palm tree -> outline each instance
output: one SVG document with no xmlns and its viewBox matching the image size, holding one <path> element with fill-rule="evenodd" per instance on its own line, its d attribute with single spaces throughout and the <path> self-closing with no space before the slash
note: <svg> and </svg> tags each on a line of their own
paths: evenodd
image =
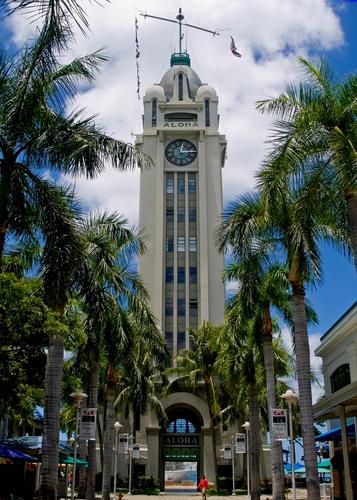
<svg viewBox="0 0 357 500">
<path fill-rule="evenodd" d="M 317 176 L 320 182 L 329 183 L 340 197 L 334 204 L 340 219 L 338 223 L 349 226 L 349 240 L 353 251 L 355 267 L 357 271 L 357 123 L 356 119 L 357 103 L 357 75 L 350 75 L 342 82 L 336 80 L 326 60 L 322 59 L 316 65 L 300 57 L 300 63 L 305 73 L 304 79 L 297 85 L 291 85 L 278 97 L 258 102 L 256 107 L 263 113 L 268 113 L 278 118 L 271 141 L 273 149 L 269 158 L 270 169 L 266 172 L 271 182 L 264 182 L 264 190 L 270 192 L 271 187 L 276 186 L 283 180 L 293 175 L 298 179 L 312 173 Z M 330 202 L 326 190 L 326 203 Z M 319 189 L 319 183 L 316 183 L 315 189 Z"/>
<path fill-rule="evenodd" d="M 110 500 L 110 483 L 112 471 L 112 462 L 114 437 L 115 405 L 117 386 L 120 381 L 121 375 L 130 373 L 130 391 L 135 393 L 136 401 L 131 403 L 134 410 L 144 412 L 150 402 L 158 401 L 154 393 L 155 388 L 153 382 L 143 376 L 143 371 L 137 365 L 149 360 L 153 370 L 159 366 L 168 356 L 167 346 L 147 303 L 147 297 L 145 293 L 138 293 L 138 286 L 136 286 L 136 294 L 119 295 L 113 308 L 104 330 L 104 339 L 107 362 L 104 437 L 104 450 L 102 496 L 103 500 Z M 138 279 L 133 284 L 141 283 Z M 138 355 L 143 355 L 143 358 L 138 359 Z"/>
<path fill-rule="evenodd" d="M 276 254 L 285 256 L 286 265 L 288 270 L 288 278 L 292 293 L 293 320 L 297 371 L 302 421 L 302 434 L 304 442 L 304 454 L 305 458 L 308 495 L 312 500 L 319 499 L 319 489 L 314 438 L 310 370 L 310 360 L 305 297 L 305 285 L 321 277 L 320 255 L 317 242 L 325 236 L 328 240 L 333 234 L 333 226 L 334 220 L 331 213 L 324 203 L 324 196 L 311 198 L 310 185 L 296 187 L 286 186 L 285 190 L 277 190 L 269 199 L 269 204 L 262 198 L 255 196 L 244 197 L 244 204 L 238 203 L 232 209 L 230 214 L 223 224 L 226 241 L 233 247 L 237 256 L 244 255 L 246 239 L 272 248 Z"/>
<path fill-rule="evenodd" d="M 222 376 L 222 380 L 227 392 L 232 400 L 237 399 L 233 404 L 242 407 L 242 399 L 238 402 L 238 387 L 241 387 L 240 395 L 248 402 L 248 416 L 250 424 L 250 452 L 247 458 L 250 462 L 250 491 L 252 500 L 259 500 L 260 496 L 260 447 L 259 402 L 258 393 L 257 372 L 263 364 L 261 360 L 261 352 L 256 342 L 256 329 L 258 325 L 244 317 L 241 312 L 240 294 L 230 307 L 227 316 L 227 326 L 220 337 L 220 350 L 216 365 Z"/>
<path fill-rule="evenodd" d="M 239 281 L 240 285 L 239 295 L 243 298 L 244 313 L 249 316 L 257 315 L 261 319 L 262 333 L 256 341 L 263 344 L 265 375 L 267 390 L 268 412 L 269 428 L 272 429 L 272 415 L 271 410 L 276 407 L 276 373 L 274 365 L 273 342 L 273 324 L 271 316 L 271 306 L 280 309 L 285 317 L 290 315 L 290 304 L 291 297 L 288 292 L 288 284 L 286 268 L 279 265 L 268 265 L 264 266 L 262 262 L 263 258 L 256 248 L 254 253 L 251 248 L 250 255 L 238 263 L 234 262 L 230 265 L 225 274 L 227 279 Z M 271 450 L 273 496 L 274 500 L 284 500 L 284 474 L 281 442 L 273 440 Z"/>
<path fill-rule="evenodd" d="M 174 391 L 183 384 L 186 389 L 196 393 L 203 384 L 206 400 L 209 410 L 212 428 L 212 435 L 214 455 L 213 457 L 215 470 L 215 483 L 217 486 L 217 476 L 216 437 L 215 428 L 220 410 L 219 397 L 216 375 L 217 371 L 215 364 L 217 360 L 218 350 L 218 338 L 221 327 L 212 325 L 204 321 L 199 329 L 190 331 L 190 349 L 183 349 L 176 359 L 177 367 L 166 369 L 165 376 L 168 380 L 172 379 L 166 386 L 166 392 L 170 392 Z"/>
<path fill-rule="evenodd" d="M 61 65 L 58 60 L 73 39 L 71 30 L 60 8 L 70 5 L 80 17 L 84 12 L 73 7 L 78 3 L 53 0 L 48 2 L 48 8 L 43 13 L 43 24 L 38 36 L 33 42 L 25 45 L 17 57 L 7 56 L 4 48 L 0 52 L 0 257 L 2 257 L 7 233 L 18 235 L 30 233 L 34 224 L 38 224 L 37 207 L 47 204 L 41 171 L 44 167 L 58 172 L 75 175 L 84 174 L 91 179 L 103 171 L 107 161 L 120 170 L 132 168 L 142 161 L 142 156 L 134 147 L 105 135 L 96 125 L 93 117 L 87 117 L 82 109 L 66 116 L 64 110 L 68 101 L 78 94 L 78 82 L 91 83 L 99 69 L 99 65 L 107 59 L 100 51 L 78 58 L 67 64 Z M 29 2 L 14 2 L 24 6 Z"/>
<path fill-rule="evenodd" d="M 101 214 L 86 218 L 76 217 L 63 206 L 60 220 L 48 220 L 53 211 L 40 213 L 47 230 L 47 236 L 42 259 L 42 271 L 46 300 L 62 318 L 71 292 L 75 291 L 79 299 L 83 301 L 90 312 L 89 321 L 96 317 L 97 324 L 106 314 L 112 301 L 112 292 L 119 291 L 124 295 L 125 292 L 135 295 L 135 282 L 130 271 L 125 272 L 119 266 L 117 261 L 119 250 L 129 259 L 133 254 L 144 249 L 140 236 L 127 227 L 127 220 L 116 214 Z M 62 376 L 63 356 L 63 336 L 57 334 L 54 338 L 50 338 L 50 346 L 48 354 L 48 368 L 46 372 L 45 393 L 45 419 L 43 445 L 43 463 L 41 477 L 41 494 L 44 498 L 53 496 L 56 489 L 60 398 L 60 385 Z M 64 213 L 68 216 L 67 225 L 63 225 Z M 106 246 L 111 252 L 105 253 Z M 134 296 L 132 302 L 137 301 Z M 142 288 L 139 282 L 138 289 Z"/>
</svg>

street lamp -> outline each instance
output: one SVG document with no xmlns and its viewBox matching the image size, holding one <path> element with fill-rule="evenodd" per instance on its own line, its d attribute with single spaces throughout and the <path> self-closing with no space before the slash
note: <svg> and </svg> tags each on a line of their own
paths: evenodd
<svg viewBox="0 0 357 500">
<path fill-rule="evenodd" d="M 77 449 L 77 443 L 79 423 L 79 416 L 80 408 L 82 401 L 89 397 L 84 393 L 78 390 L 69 395 L 75 400 L 76 404 L 76 411 L 75 434 L 74 452 L 73 463 L 72 480 L 71 491 L 71 500 L 74 500 L 74 491 L 76 475 L 76 471 Z"/>
<path fill-rule="evenodd" d="M 298 399 L 298 396 L 292 390 L 288 389 L 281 397 L 286 401 L 288 405 L 289 427 L 289 438 L 291 454 L 291 464 L 292 480 L 293 500 L 296 500 L 296 495 L 295 472 L 295 455 L 294 438 L 293 434 L 292 415 L 292 403 Z"/>
<path fill-rule="evenodd" d="M 250 423 L 247 421 L 241 426 L 245 429 L 246 433 L 246 440 L 247 444 L 246 446 L 247 454 L 246 452 L 247 460 L 247 488 L 248 498 L 250 498 L 250 462 L 249 437 Z"/>
<path fill-rule="evenodd" d="M 115 448 L 114 467 L 114 500 L 116 499 L 116 489 L 117 471 L 117 464 L 118 444 L 118 434 L 119 430 L 123 428 L 123 427 L 117 420 L 114 424 L 115 436 Z"/>
<path fill-rule="evenodd" d="M 235 490 L 235 446 L 234 442 L 235 436 L 232 436 L 231 454 L 232 460 L 232 496 L 234 496 L 236 495 Z"/>
</svg>

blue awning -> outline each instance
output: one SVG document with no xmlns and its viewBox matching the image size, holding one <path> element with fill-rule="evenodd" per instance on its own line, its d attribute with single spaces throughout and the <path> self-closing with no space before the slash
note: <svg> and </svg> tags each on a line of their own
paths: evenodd
<svg viewBox="0 0 357 500">
<path fill-rule="evenodd" d="M 333 440 L 333 438 L 342 436 L 341 435 L 341 427 L 337 427 L 329 431 L 316 436 L 315 437 L 315 441 L 318 441 Z M 347 434 L 349 436 L 355 436 L 355 427 L 353 423 L 346 426 Z"/>
</svg>

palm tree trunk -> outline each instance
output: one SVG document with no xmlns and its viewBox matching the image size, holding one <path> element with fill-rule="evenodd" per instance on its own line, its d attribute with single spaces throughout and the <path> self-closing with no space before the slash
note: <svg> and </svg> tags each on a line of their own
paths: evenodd
<svg viewBox="0 0 357 500">
<path fill-rule="evenodd" d="M 9 215 L 8 211 L 8 207 L 10 192 L 10 178 L 8 171 L 9 167 L 4 161 L 1 166 L 2 181 L 0 187 L 0 267 L 1 265 L 3 256 L 6 237 L 8 226 L 8 219 Z"/>
<path fill-rule="evenodd" d="M 102 500 L 110 500 L 110 486 L 112 470 L 112 464 L 114 440 L 114 434 L 115 412 L 114 406 L 116 381 L 114 376 L 111 376 L 115 370 L 109 370 L 107 385 L 106 411 L 106 415 L 104 427 L 104 452 L 103 473 L 102 496 Z"/>
<path fill-rule="evenodd" d="M 58 458 L 59 454 L 60 411 L 62 373 L 63 369 L 64 340 L 62 335 L 51 334 L 49 338 L 49 347 L 48 351 L 45 378 L 44 425 L 42 447 L 42 460 L 39 499 L 44 500 L 55 500 L 57 495 Z"/>
<path fill-rule="evenodd" d="M 311 380 L 310 355 L 309 342 L 307 328 L 305 297 L 304 287 L 300 282 L 292 281 L 293 301 L 293 318 L 295 334 L 295 351 L 301 416 L 301 426 L 304 449 L 304 456 L 306 471 L 307 497 L 311 500 L 320 500 L 320 494 L 315 446 L 312 405 Z"/>
<path fill-rule="evenodd" d="M 354 261 L 356 272 L 357 270 L 357 190 L 351 190 L 347 192 L 346 191 L 345 195 L 348 211 L 349 220 L 350 228 L 350 234 L 352 249 L 354 257 Z"/>
<path fill-rule="evenodd" d="M 97 408 L 98 404 L 99 373 L 99 355 L 98 351 L 91 349 L 89 353 L 90 381 L 89 379 L 89 400 L 88 404 L 90 408 Z M 96 440 L 88 440 L 88 458 L 87 481 L 86 500 L 95 500 L 95 487 L 96 465 Z"/>
<path fill-rule="evenodd" d="M 214 471 L 215 475 L 214 480 L 216 489 L 218 486 L 218 466 L 217 461 L 216 436 L 215 417 L 211 409 L 212 408 L 210 398 L 210 383 L 209 381 L 205 381 L 205 390 L 207 402 L 209 409 L 212 428 L 212 443 L 213 451 Z"/>
<path fill-rule="evenodd" d="M 266 379 L 268 408 L 269 424 L 270 433 L 272 429 L 272 417 L 271 410 L 276 407 L 276 397 L 275 374 L 272 339 L 272 324 L 269 304 L 267 304 L 264 309 L 263 332 L 263 348 Z M 280 441 L 273 440 L 271 435 L 271 452 L 272 474 L 273 500 L 283 500 L 285 496 L 284 489 L 284 477 L 282 451 L 282 445 Z"/>
<path fill-rule="evenodd" d="M 258 393 L 254 374 L 254 379 L 249 382 L 248 387 L 248 400 L 249 412 L 250 430 L 249 434 L 250 444 L 249 448 L 250 452 L 250 472 L 251 494 L 251 500 L 260 500 L 260 441 L 259 418 L 259 410 Z"/>
</svg>

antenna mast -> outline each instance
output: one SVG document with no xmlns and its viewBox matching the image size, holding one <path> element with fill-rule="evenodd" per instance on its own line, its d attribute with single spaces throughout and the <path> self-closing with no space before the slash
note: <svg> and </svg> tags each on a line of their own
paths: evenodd
<svg viewBox="0 0 357 500">
<path fill-rule="evenodd" d="M 217 35 L 221 35 L 220 34 L 217 30 L 214 31 L 210 30 L 194 25 L 186 23 L 182 23 L 184 17 L 182 13 L 182 9 L 180 8 L 179 7 L 179 12 L 177 16 L 176 15 L 176 20 L 147 14 L 148 13 L 141 13 L 139 14 L 145 18 L 147 18 L 147 17 L 165 21 L 168 22 L 174 23 L 179 25 L 179 53 L 182 54 L 182 41 L 183 37 L 182 30 L 182 26 L 186 26 L 192 28 L 203 31 L 213 34 L 213 36 Z"/>
</svg>

